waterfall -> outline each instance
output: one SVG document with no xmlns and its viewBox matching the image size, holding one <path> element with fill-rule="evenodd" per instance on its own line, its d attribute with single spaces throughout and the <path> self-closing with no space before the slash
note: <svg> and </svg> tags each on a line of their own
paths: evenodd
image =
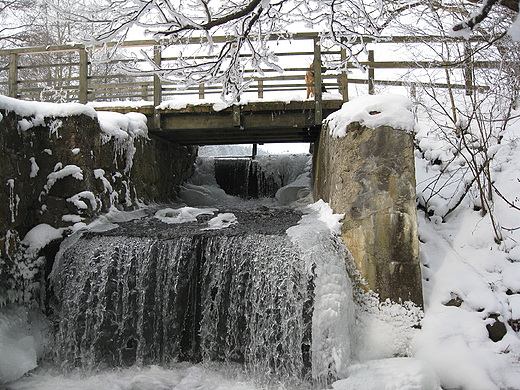
<svg viewBox="0 0 520 390">
<path fill-rule="evenodd" d="M 200 185 L 215 184 L 219 186 L 229 195 L 238 196 L 242 198 L 260 198 L 273 197 L 280 188 L 289 184 L 296 180 L 298 176 L 310 168 L 311 155 L 281 155 L 277 156 L 261 155 L 254 159 L 248 158 L 228 158 L 198 157 L 196 174 L 190 181 L 194 184 Z"/>
<path fill-rule="evenodd" d="M 310 374 L 311 325 L 314 289 L 314 275 L 302 259 L 302 251 L 282 232 L 299 218 L 299 214 L 285 210 L 277 214 L 278 219 L 285 219 L 288 223 L 266 229 L 262 226 L 272 215 L 264 215 L 266 211 L 239 214 L 239 219 L 257 219 L 255 223 L 241 229 L 213 231 L 202 231 L 196 223 L 188 228 L 165 230 L 164 225 L 156 221 L 126 230 L 119 229 L 103 233 L 85 232 L 60 253 L 53 271 L 56 323 L 58 327 L 55 353 L 58 360 L 67 365 L 89 367 L 104 363 L 110 366 L 122 366 L 165 363 L 173 361 L 215 361 L 237 362 L 287 376 L 305 377 Z M 148 224 L 155 224 L 155 237 L 150 237 Z"/>
<path fill-rule="evenodd" d="M 251 193 L 231 196 L 218 187 L 218 171 L 227 166 L 236 178 L 246 172 L 238 182 L 255 181 L 259 196 L 302 180 L 302 172 L 308 171 L 309 156 L 276 158 L 269 157 L 258 160 L 217 162 L 213 159 L 199 159 L 197 173 L 183 190 L 182 204 L 149 206 L 130 213 L 112 211 L 88 227 L 73 234 L 62 243 L 52 268 L 47 311 L 53 324 L 52 365 L 63 368 L 81 368 L 86 375 L 100 368 L 138 370 L 154 366 L 168 371 L 175 362 L 237 364 L 249 374 L 253 381 L 273 378 L 287 388 L 321 388 L 332 379 L 344 376 L 354 354 L 350 342 L 354 324 L 352 288 L 346 272 L 346 250 L 337 236 L 340 217 L 321 201 L 303 208 L 278 206 L 274 199 L 250 200 Z M 140 375 L 124 383 L 141 380 Z"/>
</svg>

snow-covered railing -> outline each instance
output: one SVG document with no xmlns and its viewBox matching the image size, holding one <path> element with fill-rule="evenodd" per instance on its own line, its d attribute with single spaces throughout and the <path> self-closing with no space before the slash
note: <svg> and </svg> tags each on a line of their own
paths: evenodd
<svg viewBox="0 0 520 390">
<path fill-rule="evenodd" d="M 186 87 L 158 75 L 149 66 L 155 64 L 167 68 L 169 63 L 179 58 L 174 46 L 165 46 L 154 40 L 127 41 L 120 45 L 110 44 L 94 47 L 81 44 L 39 47 L 27 47 L 0 51 L 0 92 L 9 96 L 22 99 L 62 102 L 79 102 L 144 100 L 157 105 L 178 95 L 198 95 L 201 99 L 210 94 L 220 94 L 222 89 L 220 84 L 203 84 Z M 368 51 L 366 60 L 357 62 L 347 61 L 346 51 L 335 47 L 323 49 L 317 44 L 319 37 L 317 33 L 298 33 L 285 40 L 273 35 L 273 47 L 283 47 L 274 51 L 283 72 L 270 68 L 244 70 L 244 78 L 251 80 L 247 93 L 253 93 L 260 99 L 270 93 L 293 92 L 304 94 L 307 87 L 315 86 L 316 111 L 320 109 L 322 85 L 327 92 L 337 90 L 347 102 L 350 88 L 358 83 L 368 86 L 368 93 L 375 93 L 375 85 L 384 85 L 412 87 L 426 83 L 435 87 L 464 89 L 469 93 L 474 88 L 483 88 L 474 85 L 473 69 L 498 67 L 496 63 L 488 61 L 472 61 L 469 57 L 463 61 L 421 60 L 412 55 L 397 58 L 387 44 L 404 46 L 423 45 L 430 49 L 436 45 L 448 42 L 446 37 L 392 37 L 372 44 L 372 49 Z M 438 77 L 426 77 L 426 81 L 409 77 L 411 70 L 440 70 L 447 69 L 460 69 L 461 76 L 456 80 L 438 81 Z M 315 69 L 315 80 L 313 84 L 305 84 L 305 75 L 313 62 L 323 66 Z M 375 60 L 375 47 L 384 56 L 390 54 L 391 60 Z M 217 45 L 226 42 L 226 37 L 213 37 L 213 44 Z M 470 46 L 471 42 L 449 38 L 449 42 Z M 200 40 L 186 43 L 200 45 Z M 365 68 L 363 74 L 359 67 Z"/>
</svg>

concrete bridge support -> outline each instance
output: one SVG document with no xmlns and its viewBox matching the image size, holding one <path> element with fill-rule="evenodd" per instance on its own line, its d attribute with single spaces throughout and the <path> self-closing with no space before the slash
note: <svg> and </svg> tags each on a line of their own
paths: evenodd
<svg viewBox="0 0 520 390">
<path fill-rule="evenodd" d="M 384 125 L 372 130 L 355 122 L 348 126 L 345 138 L 333 138 L 325 125 L 321 134 L 315 158 L 315 180 L 314 191 L 315 199 L 322 199 L 330 204 L 335 213 L 345 213 L 342 230 L 342 236 L 369 288 L 379 294 L 382 300 L 389 298 L 394 301 L 412 301 L 419 305 L 423 303 L 420 271 L 415 196 L 415 172 L 413 152 L 413 135 Z"/>
</svg>

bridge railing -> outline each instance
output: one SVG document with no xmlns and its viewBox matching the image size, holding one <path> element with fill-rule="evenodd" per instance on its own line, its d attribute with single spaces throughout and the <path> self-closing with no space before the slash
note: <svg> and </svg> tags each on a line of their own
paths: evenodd
<svg viewBox="0 0 520 390">
<path fill-rule="evenodd" d="M 128 72 L 128 65 L 146 68 L 145 59 L 136 57 L 137 50 L 147 52 L 148 57 L 165 66 L 177 58 L 155 40 L 126 41 L 112 57 L 102 57 L 103 50 L 110 50 L 111 45 L 100 47 L 86 47 L 80 44 L 59 46 L 35 47 L 0 50 L 0 92 L 9 96 L 22 99 L 65 102 L 72 101 L 80 102 L 147 101 L 156 105 L 166 100 L 185 95 L 195 95 L 202 99 L 209 95 L 221 93 L 221 85 L 198 85 L 184 89 L 151 73 Z M 374 93 L 377 85 L 413 87 L 426 83 L 437 88 L 456 88 L 465 90 L 468 94 L 476 88 L 487 88 L 474 83 L 474 68 L 497 67 L 497 63 L 465 60 L 455 64 L 440 60 L 396 59 L 390 48 L 390 57 L 395 59 L 376 60 L 375 49 L 382 53 L 381 57 L 388 56 L 389 49 L 378 49 L 386 44 L 397 45 L 404 43 L 411 45 L 427 44 L 430 49 L 433 45 L 446 43 L 446 38 L 434 37 L 425 38 L 403 37 L 393 37 L 382 43 L 374 43 L 366 55 L 366 59 L 359 64 L 367 70 L 363 73 L 351 62 L 338 71 L 317 66 L 315 70 L 316 110 L 319 115 L 323 85 L 327 91 L 337 91 L 345 102 L 349 99 L 349 90 L 358 85 L 364 85 L 365 92 Z M 246 69 L 245 76 L 254 79 L 248 91 L 258 98 L 269 98 L 269 94 L 275 93 L 278 98 L 281 92 L 300 93 L 304 97 L 307 86 L 304 80 L 311 63 L 339 63 L 346 58 L 346 52 L 338 48 L 322 49 L 317 45 L 318 35 L 314 33 L 300 33 L 292 36 L 291 40 L 282 42 L 286 49 L 279 49 L 276 53 L 284 70 L 282 74 L 266 68 L 261 76 L 254 69 Z M 453 80 L 440 80 L 443 76 L 410 77 L 413 70 L 442 71 L 447 69 L 459 71 L 460 75 Z M 215 37 L 214 42 L 225 42 L 225 37 Z M 454 41 L 467 46 L 471 41 Z M 277 36 L 276 44 L 281 43 Z"/>
</svg>

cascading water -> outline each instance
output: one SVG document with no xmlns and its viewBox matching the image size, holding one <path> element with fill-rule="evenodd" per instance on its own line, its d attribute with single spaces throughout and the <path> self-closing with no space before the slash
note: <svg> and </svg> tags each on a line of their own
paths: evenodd
<svg viewBox="0 0 520 390">
<path fill-rule="evenodd" d="M 184 204 L 145 208 L 128 220 L 118 214 L 104 216 L 104 223 L 76 233 L 62 243 L 51 273 L 52 296 L 50 305 L 54 324 L 53 364 L 69 368 L 79 367 L 91 374 L 91 369 L 125 367 L 142 373 L 143 367 L 152 365 L 150 377 L 139 374 L 116 382 L 122 386 L 103 384 L 94 387 L 103 389 L 194 389 L 181 383 L 192 374 L 181 367 L 171 375 L 153 365 L 172 367 L 172 362 L 221 362 L 220 364 L 238 363 L 255 378 L 269 377 L 285 381 L 283 387 L 302 389 L 344 375 L 353 354 L 350 340 L 354 322 L 352 291 L 345 267 L 346 250 L 331 232 L 338 230 L 338 217 L 321 201 L 302 209 L 277 206 L 274 199 L 245 200 L 227 194 L 217 185 L 216 173 L 224 165 L 247 167 L 247 181 L 258 181 L 257 188 L 269 188 L 271 194 L 289 189 L 283 199 L 297 198 L 308 192 L 309 156 L 284 156 L 278 161 L 271 155 L 256 163 L 221 163 L 211 159 L 199 159 L 196 174 L 179 192 Z M 38 381 L 38 389 L 57 388 L 53 382 L 46 387 Z M 206 380 L 205 374 L 197 373 L 195 383 Z M 285 385 L 295 380 L 301 381 L 295 387 Z M 263 189 L 254 195 L 266 196 Z"/>
<path fill-rule="evenodd" d="M 310 169 L 311 159 L 310 155 L 281 155 L 277 156 L 265 155 L 259 155 L 255 159 L 247 158 L 223 158 L 201 157 L 197 158 L 197 173 L 189 182 L 198 185 L 216 184 L 228 194 L 245 198 L 274 198 L 279 189 L 295 181 L 298 176 Z"/>
<path fill-rule="evenodd" d="M 301 215 L 288 210 L 275 213 L 282 223 L 266 225 L 270 212 L 264 211 L 236 212 L 238 220 L 248 224 L 234 229 L 204 230 L 205 222 L 193 222 L 172 228 L 162 222 L 151 219 L 142 224 L 129 223 L 109 232 L 84 234 L 60 254 L 54 270 L 54 292 L 58 303 L 55 309 L 59 319 L 56 354 L 59 360 L 73 365 L 94 366 L 102 362 L 111 366 L 165 363 L 176 360 L 200 361 L 205 360 L 230 361 L 256 366 L 262 365 L 283 375 L 301 376 L 310 370 L 311 323 L 313 294 L 313 276 L 305 267 L 300 251 L 283 232 L 297 222 Z"/>
</svg>

